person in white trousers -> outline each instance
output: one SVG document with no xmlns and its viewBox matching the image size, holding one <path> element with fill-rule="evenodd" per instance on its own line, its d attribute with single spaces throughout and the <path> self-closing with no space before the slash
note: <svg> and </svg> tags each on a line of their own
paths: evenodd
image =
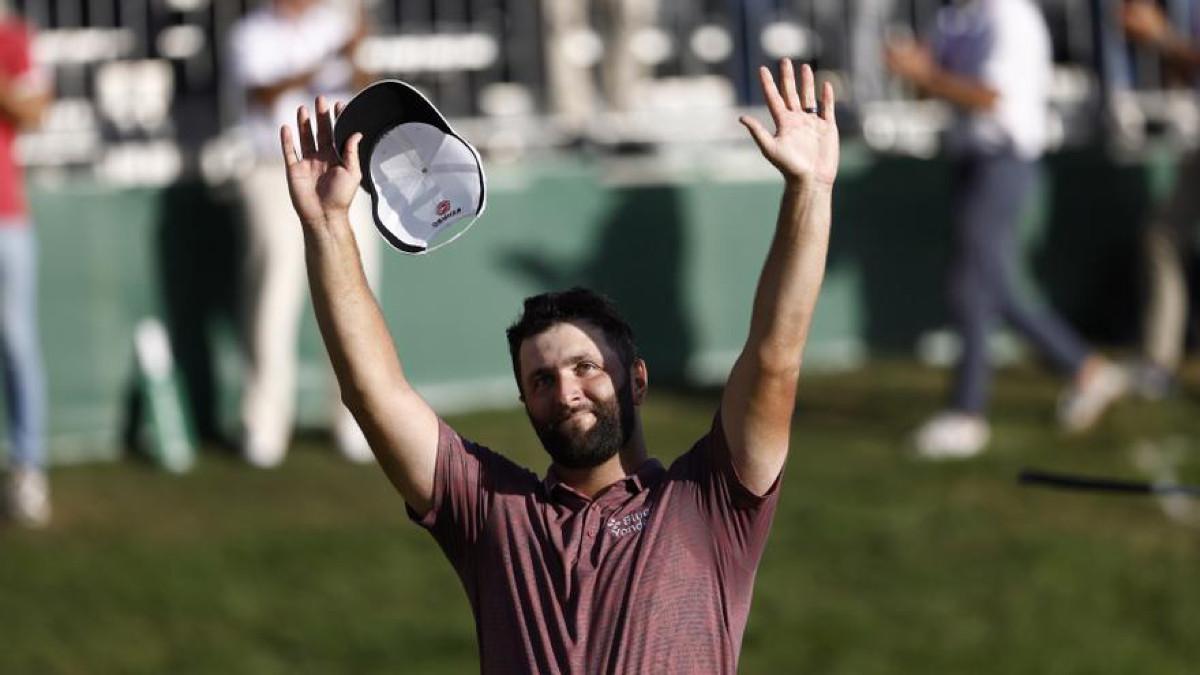
<svg viewBox="0 0 1200 675">
<path fill-rule="evenodd" d="M 349 88 L 361 78 L 350 59 L 365 31 L 361 12 L 356 16 L 344 7 L 317 0 L 273 0 L 239 20 L 230 34 L 229 52 L 234 77 L 244 91 L 243 131 L 254 148 L 257 162 L 239 179 L 247 222 L 245 283 L 243 293 L 247 368 L 241 406 L 243 455 L 250 464 L 267 469 L 279 465 L 287 453 L 295 417 L 299 325 L 305 300 L 304 246 L 288 194 L 285 174 L 278 162 L 277 128 L 289 120 L 297 106 L 319 94 L 345 98 Z M 367 462 L 373 458 L 361 431 L 338 397 L 332 397 L 333 432 L 340 452 L 350 461 Z M 350 214 L 370 281 L 378 285 L 378 236 L 373 230 L 369 197 L 360 191 Z"/>
<path fill-rule="evenodd" d="M 632 46 L 639 32 L 652 27 L 657 19 L 659 0 L 542 0 L 541 7 L 546 36 L 546 64 L 550 107 L 564 130 L 572 135 L 583 135 L 601 102 L 610 112 L 625 113 L 634 110 L 646 82 L 652 74 L 650 66 L 640 60 Z M 605 16 L 605 30 L 593 33 L 588 16 L 596 4 Z M 598 56 L 601 66 L 601 90 L 604 100 L 598 103 L 592 71 L 592 56 Z M 589 34 L 601 39 L 601 53 L 596 55 L 590 53 Z"/>
<path fill-rule="evenodd" d="M 1176 372 L 1183 360 L 1188 329 L 1189 291 L 1188 276 L 1190 259 L 1193 253 L 1200 216 L 1200 199 L 1195 188 L 1200 175 L 1200 150 L 1193 150 L 1180 158 L 1175 188 L 1170 196 L 1157 207 L 1143 230 L 1143 254 L 1148 284 L 1142 338 L 1142 363 L 1134 370 L 1137 389 L 1143 396 L 1153 399 L 1162 398 L 1170 392 Z M 1158 52 L 1169 64 L 1193 78 L 1200 76 L 1200 48 L 1187 34 L 1190 30 L 1181 31 L 1173 27 L 1163 10 L 1156 4 L 1142 0 L 1131 0 L 1122 7 L 1120 22 L 1133 40 Z"/>
</svg>

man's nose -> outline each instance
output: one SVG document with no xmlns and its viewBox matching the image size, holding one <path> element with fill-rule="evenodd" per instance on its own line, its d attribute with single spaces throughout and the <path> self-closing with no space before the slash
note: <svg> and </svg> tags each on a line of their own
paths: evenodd
<svg viewBox="0 0 1200 675">
<path fill-rule="evenodd" d="M 558 402 L 563 406 L 567 408 L 574 408 L 583 398 L 581 389 L 578 380 L 572 375 L 568 374 L 560 377 L 558 381 Z"/>
</svg>

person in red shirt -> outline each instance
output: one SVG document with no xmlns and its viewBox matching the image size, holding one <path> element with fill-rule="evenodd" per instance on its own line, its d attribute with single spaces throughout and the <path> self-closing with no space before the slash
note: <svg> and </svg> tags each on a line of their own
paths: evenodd
<svg viewBox="0 0 1200 675">
<path fill-rule="evenodd" d="M 839 152 L 832 86 L 825 84 L 819 109 L 812 70 L 804 65 L 798 81 L 790 61 L 783 61 L 780 86 L 766 67 L 758 72 L 776 132 L 747 116 L 740 120 L 784 180 L 782 205 L 753 303 L 748 339 L 730 374 L 709 431 L 668 468 L 650 457 L 639 413 L 648 391 L 648 365 L 638 357 L 630 328 L 602 296 L 582 288 L 527 298 L 522 317 L 507 332 L 520 400 L 552 463 L 543 479 L 488 448 L 464 439 L 439 418 L 408 381 L 379 308 L 367 285 L 347 211 L 361 180 L 357 133 L 346 142 L 340 159 L 333 145 L 331 113 L 323 97 L 316 100 L 316 132 L 304 106 L 297 113 L 301 150 L 297 152 L 289 126 L 280 130 L 290 193 L 303 230 L 314 309 L 345 400 L 361 425 L 384 472 L 407 503 L 410 516 L 430 530 L 459 575 L 475 615 L 483 672 L 596 673 L 734 673 L 736 669 L 756 572 L 779 495 L 779 481 L 787 454 L 802 353 L 824 273 Z"/>
<path fill-rule="evenodd" d="M 2 350 L 7 419 L 12 451 L 7 496 L 9 514 L 17 524 L 36 527 L 48 523 L 50 516 L 49 490 L 44 467 L 45 384 L 37 328 L 36 293 L 36 246 L 28 211 L 22 173 L 15 154 L 16 134 L 38 124 L 49 100 L 48 89 L 31 62 L 30 33 L 23 23 L 8 12 L 4 1 L 0 0 L 0 346 Z"/>
</svg>

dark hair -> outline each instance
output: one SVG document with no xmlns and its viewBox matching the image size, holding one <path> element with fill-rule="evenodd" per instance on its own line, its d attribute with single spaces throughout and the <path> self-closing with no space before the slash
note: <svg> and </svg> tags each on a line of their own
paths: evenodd
<svg viewBox="0 0 1200 675">
<path fill-rule="evenodd" d="M 520 348 L 524 340 L 542 333 L 557 324 L 577 320 L 587 321 L 601 330 L 610 346 L 616 353 L 623 368 L 627 370 L 637 356 L 637 352 L 632 328 L 620 315 L 612 301 L 603 295 L 583 287 L 574 287 L 565 291 L 550 292 L 528 297 L 524 301 L 522 315 L 506 331 L 512 364 L 519 390 L 523 391 L 519 359 Z"/>
</svg>

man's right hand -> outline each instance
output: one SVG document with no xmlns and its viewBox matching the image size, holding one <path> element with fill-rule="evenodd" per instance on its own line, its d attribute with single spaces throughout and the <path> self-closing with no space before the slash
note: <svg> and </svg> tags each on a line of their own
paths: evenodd
<svg viewBox="0 0 1200 675">
<path fill-rule="evenodd" d="M 342 400 L 353 414 L 390 481 L 414 510 L 425 515 L 433 505 L 433 488 L 440 429 L 437 416 L 407 380 L 380 308 L 368 285 L 349 220 L 349 207 L 358 189 L 361 175 L 357 150 L 362 134 L 354 134 L 347 140 L 340 159 L 335 151 L 332 121 L 325 99 L 316 99 L 317 128 L 314 133 L 308 111 L 302 106 L 297 113 L 300 152 L 296 151 L 291 128 L 284 126 L 280 134 L 291 200 L 304 228 L 307 270 L 314 313 L 337 378 Z M 344 109 L 339 103 L 335 109 L 339 116 Z"/>
<path fill-rule="evenodd" d="M 300 154 L 296 152 L 291 129 L 286 125 L 281 128 L 281 145 L 287 172 L 287 180 L 292 203 L 306 232 L 320 231 L 332 224 L 348 226 L 348 211 L 362 179 L 357 150 L 362 134 L 354 134 L 347 141 L 340 159 L 335 149 L 330 111 L 323 96 L 316 99 L 317 126 L 315 138 L 307 109 L 302 105 L 297 112 L 297 128 L 300 138 Z M 336 107 L 339 115 L 344 107 L 339 103 Z"/>
</svg>

